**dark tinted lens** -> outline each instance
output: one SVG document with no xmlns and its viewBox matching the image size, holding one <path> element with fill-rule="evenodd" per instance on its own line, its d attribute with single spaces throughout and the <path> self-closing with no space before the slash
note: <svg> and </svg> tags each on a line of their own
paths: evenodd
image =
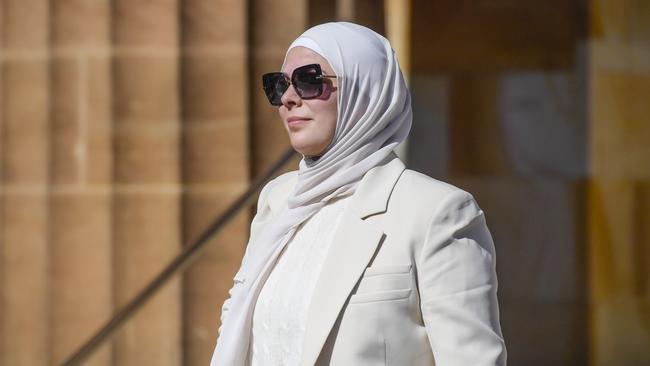
<svg viewBox="0 0 650 366">
<path fill-rule="evenodd" d="M 292 82 L 297 93 L 304 99 L 314 98 L 321 95 L 323 83 L 321 76 L 322 74 L 319 65 L 308 65 L 295 69 L 292 78 Z"/>
<path fill-rule="evenodd" d="M 282 105 L 281 98 L 285 91 L 288 89 L 289 83 L 286 76 L 282 73 L 276 73 L 269 73 L 263 75 L 263 88 L 266 95 L 270 103 L 275 106 Z"/>
</svg>

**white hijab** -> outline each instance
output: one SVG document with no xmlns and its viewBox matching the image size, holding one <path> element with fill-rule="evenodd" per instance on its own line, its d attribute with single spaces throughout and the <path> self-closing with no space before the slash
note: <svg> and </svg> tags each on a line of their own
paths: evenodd
<svg viewBox="0 0 650 366">
<path fill-rule="evenodd" d="M 310 28 L 292 43 L 287 51 L 298 46 L 306 47 L 319 54 L 329 62 L 337 76 L 338 92 L 338 117 L 334 139 L 317 161 L 304 156 L 300 163 L 296 185 L 289 197 L 286 208 L 277 214 L 248 245 L 247 252 L 237 276 L 244 280 L 232 288 L 229 306 L 212 359 L 211 366 L 245 365 L 248 354 L 253 311 L 259 293 L 274 265 L 276 259 L 299 225 L 320 209 L 331 199 L 339 196 L 352 194 L 365 173 L 386 159 L 397 145 L 407 137 L 411 126 L 412 116 L 410 95 L 401 72 L 396 55 L 387 39 L 366 27 L 348 22 L 331 22 Z"/>
</svg>

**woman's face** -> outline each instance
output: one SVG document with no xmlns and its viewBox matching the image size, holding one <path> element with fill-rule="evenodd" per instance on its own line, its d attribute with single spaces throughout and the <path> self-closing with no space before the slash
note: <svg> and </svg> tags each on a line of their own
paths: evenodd
<svg viewBox="0 0 650 366">
<path fill-rule="evenodd" d="M 333 139 L 335 132 L 337 117 L 336 79 L 324 78 L 323 94 L 315 99 L 302 100 L 296 93 L 294 87 L 290 86 L 281 98 L 282 104 L 279 108 L 279 114 L 288 133 L 293 148 L 301 154 L 309 156 L 317 156 L 321 154 Z M 320 64 L 323 74 L 330 75 L 335 75 L 331 66 L 325 58 L 305 47 L 294 47 L 288 52 L 282 72 L 290 76 L 295 68 L 309 64 Z"/>
</svg>

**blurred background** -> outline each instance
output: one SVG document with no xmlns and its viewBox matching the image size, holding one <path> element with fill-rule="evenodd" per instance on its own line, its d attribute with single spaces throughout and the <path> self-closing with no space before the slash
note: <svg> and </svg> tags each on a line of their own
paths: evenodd
<svg viewBox="0 0 650 366">
<path fill-rule="evenodd" d="M 279 68 L 289 43 L 309 26 L 334 19 L 359 22 L 387 36 L 397 52 L 413 93 L 414 122 L 410 139 L 399 151 L 408 166 L 472 192 L 485 212 L 496 244 L 501 322 L 511 365 L 650 366 L 650 2 L 646 0 L 337 0 L 0 0 L 0 365 L 45 365 L 61 363 L 131 298 L 281 155 L 290 143 L 275 109 L 269 106 L 262 93 L 259 75 Z M 88 365 L 207 365 L 214 347 L 221 305 L 242 257 L 253 207 L 240 212 L 183 275 L 176 277 L 87 361 Z M 297 169 L 296 158 L 284 170 Z"/>
</svg>

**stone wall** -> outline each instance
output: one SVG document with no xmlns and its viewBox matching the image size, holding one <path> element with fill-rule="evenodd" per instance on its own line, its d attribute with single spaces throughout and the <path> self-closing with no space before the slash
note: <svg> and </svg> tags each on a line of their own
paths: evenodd
<svg viewBox="0 0 650 366">
<path fill-rule="evenodd" d="M 1 189 L 0 196 L 0 365 L 42 365 L 59 363 L 111 317 L 112 313 L 129 300 L 213 219 L 246 188 L 251 174 L 248 114 L 248 17 L 246 4 L 238 1 L 82 1 L 8 0 L 0 2 L 0 62 Z M 244 249 L 251 212 L 244 211 L 211 243 L 201 259 L 183 275 L 170 283 L 89 360 L 88 364 L 157 365 L 205 364 L 210 357 L 218 324 L 219 308 Z M 286 147 L 286 138 L 274 142 Z"/>
<path fill-rule="evenodd" d="M 184 246 L 192 243 L 212 220 L 245 191 L 252 178 L 267 169 L 289 146 L 284 127 L 262 94 L 259 74 L 280 68 L 287 45 L 309 25 L 346 16 L 383 31 L 383 2 L 347 1 L 345 16 L 336 1 L 238 0 L 137 0 L 95 1 L 0 0 L 0 366 L 59 364 L 153 278 Z M 240 213 L 208 245 L 200 258 L 187 271 L 167 285 L 87 362 L 91 365 L 207 365 L 214 347 L 221 306 L 244 251 L 253 207 Z M 298 159 L 284 169 L 295 169 Z"/>
</svg>

